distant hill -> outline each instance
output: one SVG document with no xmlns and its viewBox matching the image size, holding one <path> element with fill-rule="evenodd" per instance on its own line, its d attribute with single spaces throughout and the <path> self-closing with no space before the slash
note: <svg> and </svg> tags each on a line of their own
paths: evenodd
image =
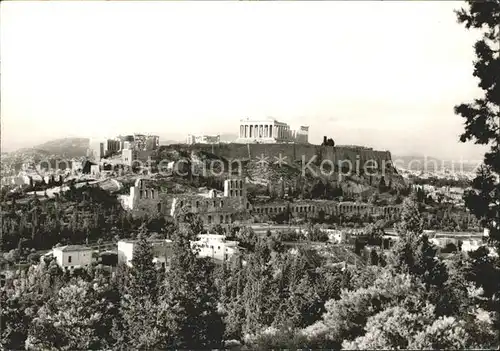
<svg viewBox="0 0 500 351">
<path fill-rule="evenodd" d="M 179 140 L 161 140 L 160 138 L 160 145 L 163 145 L 178 144 L 183 142 Z"/>
<path fill-rule="evenodd" d="M 239 135 L 230 133 L 220 134 L 220 141 L 223 142 L 235 142 Z"/>
<path fill-rule="evenodd" d="M 62 139 L 55 139 L 35 146 L 31 148 L 23 148 L 15 151 L 9 154 L 12 157 L 32 157 L 36 159 L 52 156 L 63 158 L 75 158 L 85 156 L 87 155 L 87 150 L 89 146 L 89 138 L 64 138 Z"/>
</svg>

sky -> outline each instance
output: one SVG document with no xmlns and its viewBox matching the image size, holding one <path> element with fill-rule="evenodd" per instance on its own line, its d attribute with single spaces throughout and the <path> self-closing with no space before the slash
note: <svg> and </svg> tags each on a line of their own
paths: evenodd
<svg viewBox="0 0 500 351">
<path fill-rule="evenodd" d="M 337 144 L 354 144 L 367 146 L 401 155 L 415 154 L 447 158 L 478 159 L 484 151 L 473 144 L 462 144 L 457 141 L 463 129 L 463 119 L 453 114 L 453 106 L 481 95 L 473 71 L 473 43 L 479 36 L 457 23 L 453 10 L 463 6 L 462 2 L 444 1 L 358 2 L 77 2 L 3 2 L 1 14 L 1 137 L 2 151 L 31 146 L 48 140 L 65 137 L 101 138 L 136 132 L 157 134 L 162 139 L 175 138 L 182 139 L 189 133 L 217 134 L 238 133 L 240 117 L 260 118 L 270 116 L 293 125 L 310 125 L 310 142 L 320 143 L 324 135 L 332 137 Z"/>
</svg>

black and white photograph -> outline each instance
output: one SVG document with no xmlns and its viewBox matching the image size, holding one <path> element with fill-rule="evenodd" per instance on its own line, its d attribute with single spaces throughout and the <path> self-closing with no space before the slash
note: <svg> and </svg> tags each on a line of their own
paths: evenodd
<svg viewBox="0 0 500 351">
<path fill-rule="evenodd" d="M 476 1 L 181 1 L 73 0 L 5 1 L 0 6 L 0 147 L 0 350 L 117 350 L 500 350 L 500 0 Z"/>
</svg>

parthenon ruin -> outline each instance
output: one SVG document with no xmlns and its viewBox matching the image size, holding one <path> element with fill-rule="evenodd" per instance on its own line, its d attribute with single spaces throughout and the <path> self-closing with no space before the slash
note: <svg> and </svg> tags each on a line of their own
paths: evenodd
<svg viewBox="0 0 500 351">
<path fill-rule="evenodd" d="M 243 143 L 308 143 L 308 126 L 301 126 L 295 130 L 291 129 L 287 123 L 280 122 L 273 118 L 269 118 L 261 120 L 252 120 L 248 118 L 240 119 L 240 126 L 238 142 Z"/>
</svg>

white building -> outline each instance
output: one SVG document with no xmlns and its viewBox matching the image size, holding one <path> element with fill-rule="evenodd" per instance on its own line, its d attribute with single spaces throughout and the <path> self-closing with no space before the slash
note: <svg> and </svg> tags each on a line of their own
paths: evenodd
<svg viewBox="0 0 500 351">
<path fill-rule="evenodd" d="M 339 230 L 333 229 L 321 229 L 321 231 L 325 232 L 328 236 L 330 242 L 340 244 L 346 241 L 346 233 Z"/>
<path fill-rule="evenodd" d="M 287 123 L 280 122 L 273 118 L 269 117 L 265 119 L 255 119 L 245 118 L 240 120 L 239 137 L 236 142 L 243 143 L 308 143 L 308 126 L 300 126 L 296 129 L 292 129 Z"/>
<path fill-rule="evenodd" d="M 482 241 L 483 240 L 471 239 L 465 239 L 467 240 L 463 240 L 461 250 L 465 252 L 476 251 L 479 247 L 484 245 Z"/>
<path fill-rule="evenodd" d="M 121 142 L 119 138 L 103 139 L 91 139 L 89 143 L 89 150 L 87 156 L 92 160 L 98 162 L 103 158 L 111 154 L 119 152 L 121 149 Z"/>
<path fill-rule="evenodd" d="M 160 264 L 164 266 L 168 261 L 172 254 L 172 241 L 167 239 L 159 239 L 155 240 L 147 240 L 152 245 L 153 251 L 153 262 Z M 118 263 L 124 263 L 131 267 L 135 251 L 137 247 L 137 240 L 120 240 L 118 243 Z"/>
<path fill-rule="evenodd" d="M 199 241 L 191 241 L 191 248 L 198 250 L 198 257 L 209 257 L 221 261 L 226 261 L 239 252 L 238 243 L 237 241 L 227 241 L 224 235 L 210 234 L 198 234 Z M 153 250 L 153 262 L 164 266 L 169 260 L 172 255 L 173 241 L 166 239 L 157 239 L 153 240 L 148 240 L 152 246 Z M 137 247 L 137 240 L 120 240 L 118 243 L 118 263 L 124 263 L 131 267 L 135 251 Z"/>
<path fill-rule="evenodd" d="M 220 143 L 220 135 L 195 135 L 189 134 L 187 137 L 187 141 L 186 139 L 187 144 L 216 144 Z"/>
<path fill-rule="evenodd" d="M 236 241 L 227 241 L 225 235 L 213 234 L 198 234 L 198 241 L 191 241 L 191 247 L 198 250 L 198 257 L 209 257 L 216 260 L 224 262 L 230 259 L 236 254 L 239 253 L 238 242 Z"/>
<path fill-rule="evenodd" d="M 56 261 L 61 268 L 66 269 L 70 269 L 81 268 L 89 266 L 92 262 L 92 249 L 88 247 L 81 245 L 66 245 L 68 246 L 56 247 L 52 250 L 53 257 L 55 257 Z"/>
</svg>

